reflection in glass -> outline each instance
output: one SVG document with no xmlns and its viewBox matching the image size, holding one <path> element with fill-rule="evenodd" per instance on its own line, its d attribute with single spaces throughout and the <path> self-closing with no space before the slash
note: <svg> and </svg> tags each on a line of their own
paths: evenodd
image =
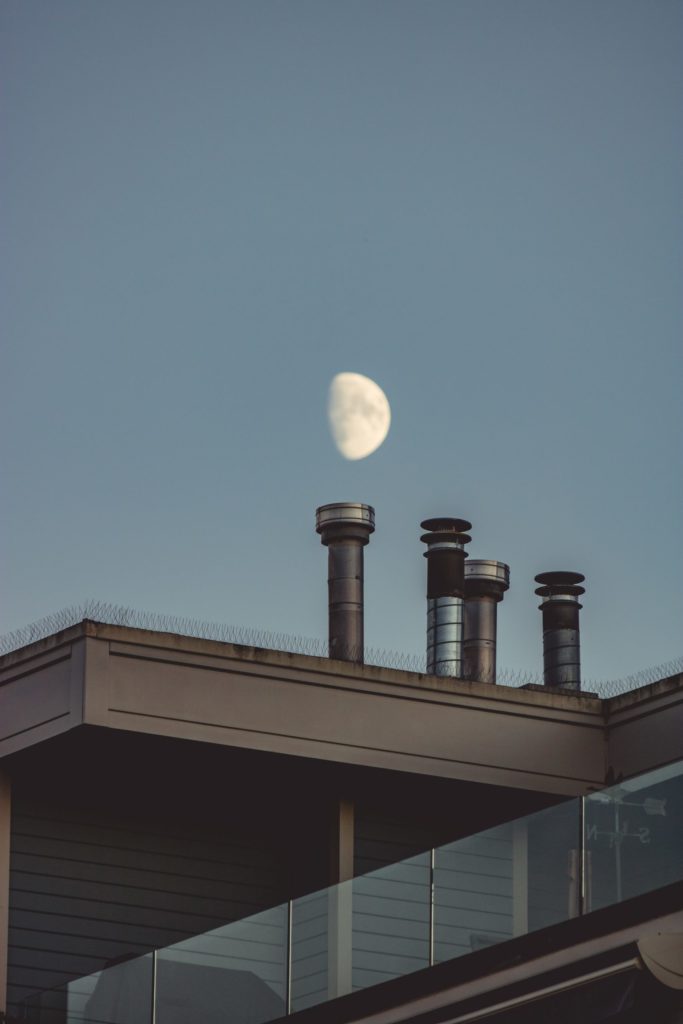
<svg viewBox="0 0 683 1024">
<path fill-rule="evenodd" d="M 340 946 L 339 932 L 334 927 L 334 912 L 339 890 L 349 883 L 307 895 L 293 901 L 292 908 L 291 963 L 291 987 L 290 1002 L 292 1012 L 327 1001 L 330 997 L 329 978 L 334 979 L 334 962 L 330 965 L 330 949 L 334 950 Z"/>
<path fill-rule="evenodd" d="M 25 1018 L 32 1024 L 149 1024 L 152 1012 L 153 978 L 153 953 L 144 956 L 126 960 L 90 975 L 79 978 L 64 986 L 46 991 L 28 1000 L 25 1006 Z"/>
<path fill-rule="evenodd" d="M 569 801 L 537 813 L 437 848 L 434 852 L 434 961 L 439 962 L 454 958 L 566 919 L 576 914 L 578 905 L 579 811 L 578 801 Z"/>
<path fill-rule="evenodd" d="M 288 908 L 285 904 L 167 947 L 157 953 L 156 998 L 156 1024 L 185 1024 L 193 1019 L 208 1024 L 262 1024 L 286 1013 L 288 937 Z"/>
<path fill-rule="evenodd" d="M 149 1024 L 153 993 L 153 953 L 105 969 L 90 978 L 97 978 L 91 992 L 82 983 L 85 979 L 70 983 L 68 987 L 68 1009 L 67 1024 L 143 1024 Z"/>
<path fill-rule="evenodd" d="M 434 955 L 436 963 L 447 960 L 504 940 L 513 936 L 513 850 L 512 831 L 509 826 L 503 826 L 452 843 L 435 850 L 434 871 Z"/>
<path fill-rule="evenodd" d="M 430 961 L 430 872 L 431 850 L 353 879 L 353 940 L 352 985 L 354 990 L 383 982 L 428 966 Z"/>
<path fill-rule="evenodd" d="M 586 912 L 631 898 L 680 880 L 683 876 L 683 774 L 679 763 L 590 795 L 585 801 L 586 883 Z"/>
</svg>

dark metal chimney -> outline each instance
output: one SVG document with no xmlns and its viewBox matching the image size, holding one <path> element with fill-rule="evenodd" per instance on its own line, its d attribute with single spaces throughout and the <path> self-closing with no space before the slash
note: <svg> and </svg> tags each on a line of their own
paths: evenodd
<svg viewBox="0 0 683 1024">
<path fill-rule="evenodd" d="M 497 607 L 509 587 L 510 570 L 507 564 L 493 560 L 468 560 L 464 567 L 464 589 L 463 670 L 465 678 L 492 683 L 496 683 Z"/>
<path fill-rule="evenodd" d="M 329 658 L 362 663 L 364 657 L 363 550 L 375 528 L 375 510 L 367 504 L 351 502 L 341 502 L 321 506 L 316 511 L 316 530 L 320 534 L 322 543 L 328 547 Z"/>
<path fill-rule="evenodd" d="M 581 573 L 558 571 L 542 573 L 535 577 L 535 581 L 542 585 L 534 592 L 543 599 L 540 608 L 543 620 L 544 681 L 546 687 L 562 688 L 577 691 L 581 690 L 579 611 L 582 606 L 578 598 L 586 591 L 580 584 L 586 579 Z"/>
<path fill-rule="evenodd" d="M 472 539 L 466 532 L 472 525 L 466 520 L 450 518 L 435 518 L 423 521 L 420 526 L 428 532 L 421 536 L 421 541 L 427 544 L 427 550 L 424 554 L 428 561 L 428 581 L 427 592 L 428 606 L 427 629 L 427 673 L 442 676 L 462 676 L 463 609 L 465 545 Z"/>
</svg>

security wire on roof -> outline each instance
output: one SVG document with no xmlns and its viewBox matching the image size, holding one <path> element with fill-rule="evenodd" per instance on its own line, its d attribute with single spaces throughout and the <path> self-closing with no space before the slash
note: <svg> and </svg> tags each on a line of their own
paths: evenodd
<svg viewBox="0 0 683 1024">
<path fill-rule="evenodd" d="M 96 600 L 87 600 L 81 604 L 63 609 L 0 637 L 0 657 L 86 620 L 104 624 L 179 634 L 184 636 L 282 652 L 328 658 L 328 644 L 325 640 L 214 622 L 208 622 L 192 618 L 139 610 Z M 591 679 L 585 683 L 585 690 L 604 698 L 616 696 L 683 672 L 683 657 L 645 669 L 621 679 L 596 681 Z M 425 674 L 425 656 L 365 647 L 365 665 Z M 530 672 L 499 668 L 496 683 L 516 688 L 525 685 L 543 685 L 542 677 Z"/>
</svg>

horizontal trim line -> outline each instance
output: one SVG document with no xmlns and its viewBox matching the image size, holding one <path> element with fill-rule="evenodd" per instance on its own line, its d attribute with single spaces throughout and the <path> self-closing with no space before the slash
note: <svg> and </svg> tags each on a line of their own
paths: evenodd
<svg viewBox="0 0 683 1024">
<path fill-rule="evenodd" d="M 582 986 L 598 979 L 618 974 L 633 969 L 642 969 L 640 958 L 634 957 L 617 964 L 588 973 L 577 978 L 547 986 L 530 993 L 492 1004 L 485 1008 L 451 1018 L 443 1024 L 464 1024 L 482 1019 L 507 1009 L 537 1001 L 545 996 L 565 991 Z"/>
<path fill-rule="evenodd" d="M 248 676 L 284 685 L 312 686 L 344 692 L 353 692 L 373 696 L 451 706 L 489 713 L 502 714 L 546 721 L 557 721 L 563 724 L 603 730 L 605 723 L 601 709 L 571 708 L 561 709 L 565 715 L 579 715 L 597 720 L 593 724 L 569 721 L 557 715 L 558 708 L 544 707 L 528 699 L 526 706 L 531 711 L 513 710 L 516 702 L 510 700 L 505 692 L 520 693 L 520 688 L 496 684 L 497 692 L 483 694 L 450 692 L 435 686 L 423 687 L 415 683 L 389 680 L 357 680 L 351 676 L 343 676 L 349 685 L 345 686 L 331 680 L 291 678 L 276 674 L 277 666 L 269 666 L 271 673 L 260 671 L 242 673 Z M 228 676 L 233 673 L 222 666 L 204 665 L 178 658 L 158 658 L 110 649 L 110 656 L 186 667 L 215 672 Z M 373 682 L 376 686 L 389 688 L 398 687 L 416 692 L 410 694 L 370 689 Z M 488 701 L 509 701 L 510 710 L 488 706 Z M 468 685 L 471 681 L 450 677 L 437 677 Z M 237 659 L 240 665 L 257 665 L 261 663 Z M 367 666 L 382 671 L 406 671 Z M 329 676 L 340 675 L 338 671 L 330 670 Z M 430 674 L 418 674 L 422 678 L 430 678 Z M 197 657 L 214 657 L 210 655 L 197 655 Z M 437 701 L 436 692 L 443 699 Z M 479 702 L 477 707 L 468 702 Z M 409 676 L 416 673 L 404 672 Z M 545 709 L 550 714 L 542 714 Z M 290 673 L 296 670 L 287 668 Z M 491 686 L 487 683 L 478 685 Z"/>
<path fill-rule="evenodd" d="M 30 658 L 17 663 L 16 667 L 18 671 L 12 674 L 9 666 L 4 669 L 0 668 L 0 688 L 28 675 L 36 674 L 44 669 L 50 668 L 56 664 L 72 659 L 72 652 L 71 647 L 72 641 L 68 641 L 68 650 L 58 654 L 54 657 L 48 657 L 49 652 L 37 653 Z M 37 664 L 30 665 L 29 662 L 34 661 L 39 658 L 46 659 Z M 54 648 L 56 653 L 61 648 Z M 7 675 L 1 675 L 7 671 Z"/>
<path fill-rule="evenodd" d="M 369 747 L 364 745 L 334 740 L 261 730 L 250 727 L 223 724 L 217 725 L 213 722 L 161 715 L 147 712 L 127 710 L 111 706 L 108 711 L 117 714 L 162 721 L 175 722 L 201 726 L 207 728 L 287 739 L 314 744 L 394 755 L 431 761 L 476 768 L 482 768 L 497 772 L 508 772 L 551 779 L 602 786 L 603 782 L 596 783 L 595 779 L 585 777 L 567 776 L 543 772 L 529 768 L 518 768 L 502 765 L 495 765 L 479 762 L 450 759 L 445 756 L 428 754 L 382 747 Z M 103 725 L 97 722 L 92 724 Z"/>
<path fill-rule="evenodd" d="M 68 709 L 63 712 L 42 720 L 27 727 L 13 732 L 0 735 L 0 744 L 16 737 L 32 731 L 32 730 L 39 729 L 49 724 L 62 718 L 69 717 L 72 715 L 72 709 Z M 80 722 L 80 718 L 76 719 Z"/>
</svg>

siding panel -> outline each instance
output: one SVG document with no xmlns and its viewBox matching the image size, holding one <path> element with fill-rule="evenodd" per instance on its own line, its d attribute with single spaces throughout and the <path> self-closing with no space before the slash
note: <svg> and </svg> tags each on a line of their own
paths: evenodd
<svg viewBox="0 0 683 1024">
<path fill-rule="evenodd" d="M 135 957 L 221 927 L 282 901 L 279 865 L 264 841 L 234 826 L 232 834 L 223 826 L 179 826 L 177 821 L 156 821 L 93 810 L 44 804 L 18 792 L 13 801 L 10 896 L 9 1003 L 14 1014 L 39 1001 L 41 992 L 96 973 L 120 957 Z M 221 949 L 218 961 L 234 970 L 234 945 L 215 936 L 202 946 L 202 955 Z M 254 963 L 266 959 L 263 944 L 251 947 Z M 179 948 L 178 959 L 188 959 Z"/>
</svg>

